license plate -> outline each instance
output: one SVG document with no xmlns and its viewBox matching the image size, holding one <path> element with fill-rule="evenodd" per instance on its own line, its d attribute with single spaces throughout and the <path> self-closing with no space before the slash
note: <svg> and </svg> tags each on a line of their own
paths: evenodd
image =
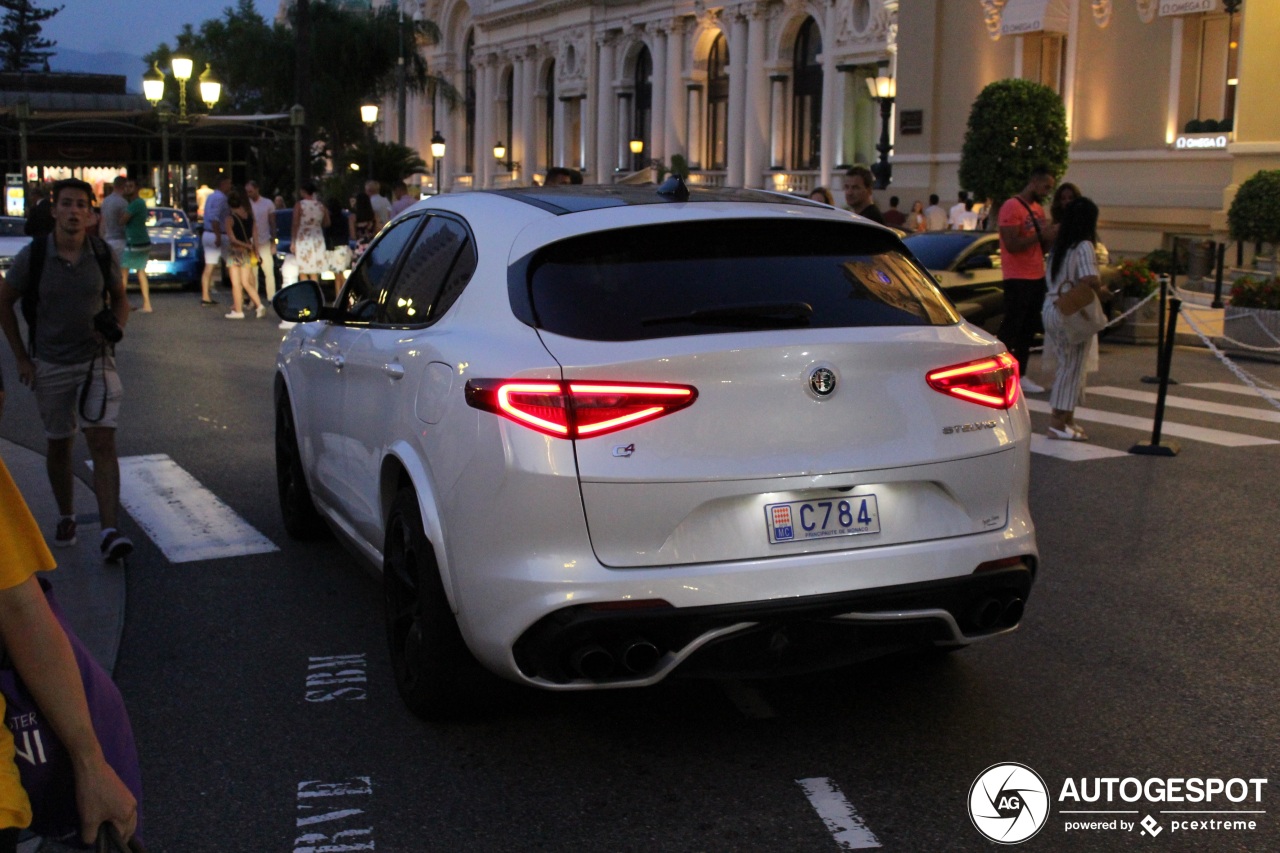
<svg viewBox="0 0 1280 853">
<path fill-rule="evenodd" d="M 765 505 L 767 534 L 770 544 L 799 541 L 807 541 L 831 537 L 875 533 L 881 532 L 876 495 L 870 494 L 846 497 L 772 504 Z"/>
</svg>

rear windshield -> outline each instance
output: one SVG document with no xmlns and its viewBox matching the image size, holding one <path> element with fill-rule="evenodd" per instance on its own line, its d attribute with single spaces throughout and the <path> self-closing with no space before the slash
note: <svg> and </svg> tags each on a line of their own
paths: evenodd
<svg viewBox="0 0 1280 853">
<path fill-rule="evenodd" d="M 894 235 L 858 224 L 775 218 L 668 224 L 594 233 L 549 245 L 513 271 L 527 287 L 529 312 L 513 307 L 540 329 L 575 338 L 616 341 L 733 332 L 752 329 L 943 325 L 958 323 L 959 317 L 923 271 L 903 253 Z"/>
</svg>

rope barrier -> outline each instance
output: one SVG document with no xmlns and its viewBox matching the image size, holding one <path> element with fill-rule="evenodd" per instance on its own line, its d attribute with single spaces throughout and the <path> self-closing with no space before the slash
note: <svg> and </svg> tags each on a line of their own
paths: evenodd
<svg viewBox="0 0 1280 853">
<path fill-rule="evenodd" d="M 1179 310 L 1180 314 L 1192 330 L 1201 340 L 1210 351 L 1214 355 L 1242 382 L 1254 390 L 1262 399 L 1275 408 L 1280 409 L 1280 401 L 1258 388 L 1259 384 L 1266 385 L 1269 390 L 1276 390 L 1276 386 L 1250 374 L 1229 358 L 1200 327 L 1185 310 Z M 1187 308 L 1183 304 L 1182 309 Z"/>
</svg>

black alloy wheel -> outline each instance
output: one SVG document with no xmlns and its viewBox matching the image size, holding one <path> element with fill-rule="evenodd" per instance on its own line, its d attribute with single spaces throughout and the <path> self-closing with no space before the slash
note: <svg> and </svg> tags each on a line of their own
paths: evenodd
<svg viewBox="0 0 1280 853">
<path fill-rule="evenodd" d="M 306 481 L 305 472 L 298 445 L 295 427 L 288 395 L 283 391 L 277 394 L 275 428 L 276 476 L 279 502 L 286 531 L 292 538 L 300 540 L 313 540 L 328 535 L 328 527 L 313 503 Z"/>
<path fill-rule="evenodd" d="M 411 712 L 426 720 L 454 719 L 479 713 L 491 707 L 501 687 L 500 680 L 482 667 L 470 652 L 460 632 L 445 593 L 432 546 L 424 531 L 417 496 L 411 487 L 398 491 L 389 514 L 383 557 L 384 616 L 393 670 L 398 691 Z"/>
</svg>

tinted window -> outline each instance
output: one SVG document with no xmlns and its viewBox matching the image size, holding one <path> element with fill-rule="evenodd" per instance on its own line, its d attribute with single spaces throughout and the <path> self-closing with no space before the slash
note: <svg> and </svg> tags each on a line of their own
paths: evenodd
<svg viewBox="0 0 1280 853">
<path fill-rule="evenodd" d="M 363 314 L 363 310 L 357 311 L 356 306 L 377 301 L 403 250 L 422 219 L 419 215 L 401 221 L 388 228 L 364 253 L 353 270 L 339 299 L 338 306 L 349 312 Z"/>
<path fill-rule="evenodd" d="M 541 328 L 567 336 L 599 340 L 627 340 L 784 327 L 810 328 L 897 325 L 945 325 L 960 319 L 923 271 L 904 254 L 893 234 L 853 224 L 771 219 L 672 224 L 596 233 L 552 244 L 515 269 L 526 270 L 533 322 Z"/>
<path fill-rule="evenodd" d="M 463 247 L 468 241 L 467 231 L 459 222 L 440 216 L 433 216 L 415 239 L 383 309 L 380 321 L 397 325 L 419 324 L 433 321 L 445 309 L 437 304 Z"/>
</svg>

